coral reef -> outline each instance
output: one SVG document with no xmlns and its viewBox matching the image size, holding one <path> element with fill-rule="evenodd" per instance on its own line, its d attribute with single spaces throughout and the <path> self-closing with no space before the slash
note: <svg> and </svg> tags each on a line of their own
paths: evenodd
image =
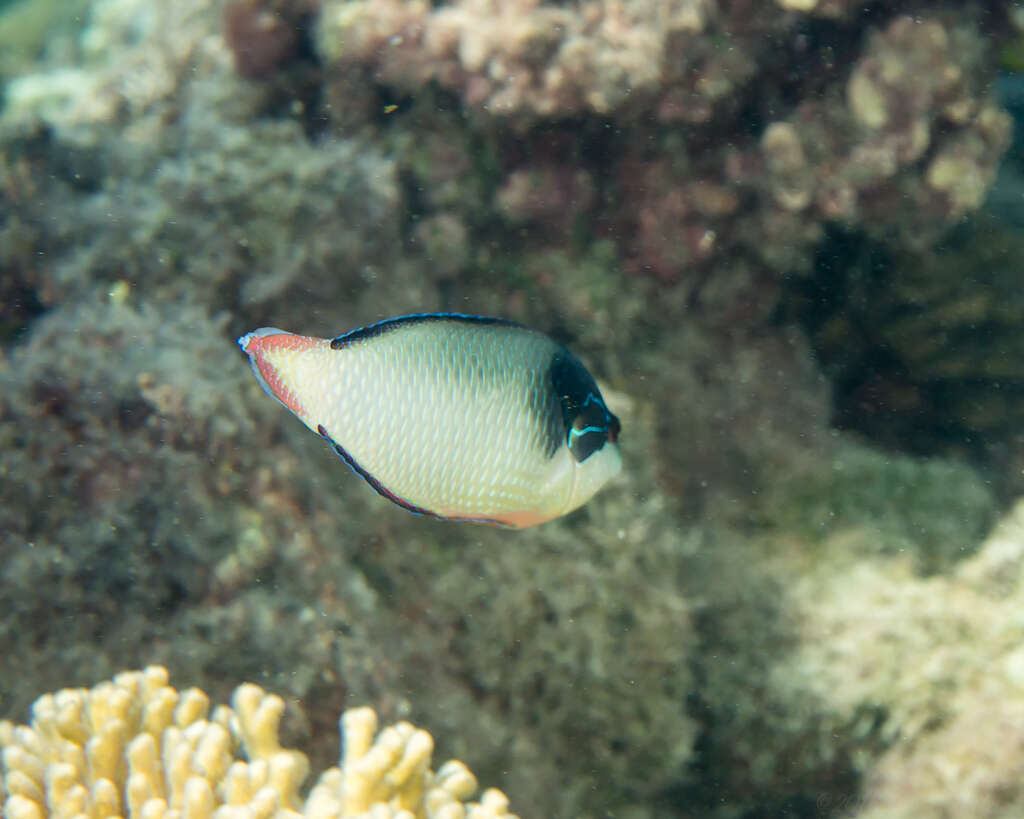
<svg viewBox="0 0 1024 819">
<path fill-rule="evenodd" d="M 1017 365 L 1023 352 L 1016 328 L 1024 317 L 1024 303 L 1019 297 L 1013 261 L 1024 249 L 1015 230 L 993 214 L 983 214 L 965 221 L 938 245 L 920 252 L 901 251 L 837 231 L 820 251 L 814 276 L 792 285 L 786 298 L 788 312 L 804 325 L 823 369 L 834 385 L 835 420 L 843 427 L 856 429 L 890 446 L 905 446 L 917 452 L 954 454 L 990 465 L 1004 496 L 1013 497 L 1021 491 L 1020 409 L 1024 375 Z"/>
<path fill-rule="evenodd" d="M 31 68 L 40 55 L 48 51 L 56 51 L 73 38 L 82 14 L 88 9 L 90 0 L 8 0 L 0 4 L 0 80 L 13 77 Z"/>
<path fill-rule="evenodd" d="M 361 122 L 372 121 L 377 97 L 364 90 L 374 85 L 419 98 L 435 87 L 456 94 L 464 107 L 479 112 L 479 128 L 498 135 L 509 129 L 528 140 L 537 128 L 572 134 L 581 115 L 604 117 L 618 128 L 614 147 L 581 156 L 555 174 L 548 154 L 538 145 L 522 157 L 506 147 L 495 207 L 515 224 L 527 213 L 549 222 L 554 212 L 585 213 L 594 221 L 617 226 L 627 267 L 674 282 L 724 258 L 745 253 L 767 269 L 805 269 L 824 223 L 839 221 L 923 246 L 953 220 L 979 206 L 1009 139 L 1009 123 L 988 92 L 992 58 L 979 20 L 940 9 L 928 17 L 892 16 L 870 34 L 858 55 L 845 42 L 822 40 L 810 53 L 802 11 L 828 18 L 848 16 L 851 4 L 784 4 L 751 17 L 701 0 L 677 4 L 590 2 L 553 7 L 537 3 L 469 0 L 436 6 L 416 0 L 325 2 L 320 18 L 319 42 L 327 74 L 328 98 L 368 106 Z M 777 76 L 784 91 L 756 103 L 765 126 L 751 133 L 744 125 L 742 103 L 755 77 Z M 779 54 L 769 43 L 790 42 L 791 74 L 779 70 Z M 836 52 L 842 49 L 848 65 L 836 65 Z M 692 126 L 688 131 L 663 126 L 682 122 Z M 731 128 L 728 140 L 714 139 Z"/>
<path fill-rule="evenodd" d="M 264 83 L 264 98 L 261 113 L 270 114 L 286 111 L 302 120 L 307 134 L 319 131 L 316 115 L 320 93 L 319 59 L 313 48 L 312 31 L 320 0 L 232 0 L 224 5 L 222 14 L 224 42 L 231 51 L 236 72 L 247 79 Z"/>
<path fill-rule="evenodd" d="M 851 730 L 873 735 L 886 750 L 879 758 L 862 760 L 864 787 L 858 817 L 1013 816 L 1024 806 L 1024 796 L 1019 775 L 1024 731 L 1024 709 L 1018 617 L 1022 598 L 1021 573 L 1024 550 L 1024 507 L 1019 502 L 977 552 L 945 577 L 913 578 L 906 560 L 898 556 L 879 561 L 861 561 L 839 574 L 834 567 L 805 574 L 787 590 L 796 609 L 802 633 L 801 646 L 790 659 L 790 679 L 802 679 L 816 697 L 822 697 L 852 717 Z M 825 543 L 825 548 L 847 551 L 856 545 L 856 533 L 847 533 L 844 543 Z"/>
<path fill-rule="evenodd" d="M 371 708 L 350 709 L 342 716 L 343 750 L 341 764 L 322 773 L 304 801 L 299 790 L 310 769 L 305 754 L 281 747 L 277 731 L 286 703 L 252 683 L 235 689 L 231 708 L 219 706 L 210 714 L 208 697 L 196 687 L 180 693 L 168 685 L 168 671 L 155 665 L 140 672 L 125 672 L 91 689 L 67 689 L 40 697 L 33 706 L 30 727 L 0 721 L 0 752 L 4 761 L 0 782 L 0 808 L 8 819 L 35 819 L 122 816 L 151 819 L 179 819 L 183 817 L 261 817 L 322 819 L 367 816 L 401 819 L 516 819 L 508 810 L 508 798 L 494 788 L 483 793 L 480 802 L 467 801 L 477 789 L 476 780 L 463 763 L 452 759 L 435 772 L 430 768 L 433 737 L 404 721 L 377 734 L 377 716 Z"/>
<path fill-rule="evenodd" d="M 876 555 L 902 555 L 919 574 L 928 575 L 948 571 L 978 547 L 998 516 L 998 508 L 991 484 L 967 463 L 950 458 L 922 458 L 873 450 L 845 440 L 830 448 L 822 447 L 813 461 L 794 465 L 760 496 L 757 502 L 747 505 L 747 513 L 763 528 L 797 534 L 808 539 L 829 538 L 839 532 L 857 530 L 873 542 Z"/>
<path fill-rule="evenodd" d="M 829 427 L 833 370 L 780 306 L 785 279 L 807 277 L 836 223 L 899 254 L 919 254 L 979 204 L 1010 133 L 990 86 L 1005 5 L 874 3 L 870 15 L 848 0 L 779 0 L 759 6 L 698 0 L 663 3 L 373 0 L 282 3 L 275 0 L 95 0 L 85 27 L 6 85 L 0 124 L 0 508 L 0 656 L 19 658 L 16 672 L 0 674 L 4 715 L 22 712 L 38 691 L 152 662 L 165 664 L 222 700 L 237 679 L 252 679 L 309 705 L 292 727 L 318 769 L 336 756 L 328 728 L 348 701 L 374 701 L 387 722 L 416 718 L 428 703 L 435 736 L 509 793 L 525 816 L 733 816 L 838 814 L 846 799 L 895 806 L 900 776 L 927 788 L 927 755 L 980 752 L 961 735 L 972 718 L 996 734 L 1002 711 L 979 709 L 980 667 L 1003 661 L 1007 633 L 986 631 L 978 611 L 1012 622 L 998 582 L 966 592 L 966 571 L 995 548 L 977 546 L 998 508 L 987 480 L 966 464 L 883 453 Z M 505 315 L 546 330 L 581 352 L 624 424 L 624 477 L 586 510 L 523 536 L 419 520 L 386 506 L 258 391 L 232 338 L 264 324 L 326 335 L 388 315 L 436 308 Z M 952 274 L 907 273 L 874 293 L 863 314 L 900 333 L 907 361 L 925 377 L 990 368 L 982 343 L 933 349 L 928 321 L 915 326 L 904 309 L 921 292 L 948 306 L 964 328 L 1013 311 L 1008 289 L 972 314 L 977 277 Z M 973 799 L 992 814 L 1004 773 L 995 761 Z M 967 391 L 959 408 L 988 442 L 1013 421 L 981 423 Z M 236 750 L 251 741 L 215 719 Z M 981 394 L 996 402 L 995 369 Z M 961 607 L 944 613 L 932 593 Z"/>
<path fill-rule="evenodd" d="M 698 729 L 686 706 L 694 685 L 692 659 L 698 645 L 692 620 L 692 603 L 680 590 L 700 537 L 698 533 L 682 534 L 655 516 L 666 500 L 653 491 L 638 511 L 644 512 L 623 529 L 614 529 L 618 505 L 633 505 L 627 493 L 598 508 L 584 525 L 545 527 L 538 536 L 514 546 L 488 536 L 479 538 L 480 548 L 455 560 L 449 552 L 413 535 L 404 545 L 383 540 L 377 546 L 376 567 L 387 579 L 389 595 L 405 601 L 412 639 L 425 646 L 446 634 L 443 650 L 436 654 L 423 649 L 405 655 L 404 663 L 419 675 L 408 697 L 451 696 L 437 685 L 445 668 L 456 664 L 470 687 L 476 707 L 517 726 L 504 747 L 493 748 L 494 758 L 478 756 L 480 770 L 512 770 L 502 785 L 519 796 L 519 788 L 560 791 L 557 808 L 538 803 L 533 810 L 593 816 L 611 808 L 644 812 L 665 792 L 685 779 Z M 485 739 L 464 731 L 454 747 L 457 753 L 486 745 Z M 550 760 L 547 766 L 530 765 L 540 752 Z M 416 588 L 431 587 L 429 598 L 417 597 Z M 421 557 L 412 565 L 405 556 L 411 550 Z"/>
<path fill-rule="evenodd" d="M 304 3 L 281 2 L 277 0 L 234 0 L 224 8 L 224 39 L 234 55 L 236 68 L 241 75 L 250 79 L 260 79 L 279 71 L 287 64 L 296 62 L 300 55 L 308 49 L 306 28 L 311 25 L 318 2 L 314 0 Z"/>
<path fill-rule="evenodd" d="M 18 675 L 0 675 L 4 709 L 23 710 L 42 682 L 56 688 L 73 674 L 111 674 L 133 657 L 171 664 L 212 692 L 224 692 L 225 681 L 250 676 L 312 703 L 308 723 L 321 726 L 350 697 L 375 700 L 390 717 L 407 714 L 410 702 L 432 702 L 441 716 L 436 732 L 461 754 L 472 745 L 480 771 L 500 780 L 533 813 L 557 809 L 577 816 L 594 806 L 639 802 L 679 779 L 689 758 L 696 730 L 684 704 L 692 683 L 688 657 L 694 642 L 687 603 L 677 589 L 688 559 L 641 453 L 650 446 L 623 395 L 614 400 L 640 447 L 630 458 L 647 500 L 638 508 L 630 483 L 611 489 L 600 508 L 508 549 L 507 532 L 428 525 L 383 504 L 316 440 L 308 441 L 254 384 L 223 322 L 196 309 L 136 302 L 140 294 L 127 286 L 49 311 L 0 369 L 0 446 L 0 546 L 6 573 L 0 651 L 20 658 Z M 309 751 L 323 760 L 325 736 L 313 735 Z M 643 598 L 641 609 L 624 602 Z"/>
<path fill-rule="evenodd" d="M 310 149 L 297 122 L 270 121 L 250 126 L 215 124 L 196 110 L 197 125 L 161 144 L 136 149 L 117 136 L 106 137 L 102 157 L 63 132 L 13 126 L 10 141 L 21 149 L 6 156 L 0 168 L 8 215 L 0 226 L 0 248 L 9 267 L 24 278 L 45 305 L 84 293 L 98 282 L 110 286 L 126 280 L 148 297 L 224 307 L 245 303 L 254 315 L 275 304 L 274 322 L 301 327 L 312 301 L 327 299 L 350 304 L 353 316 L 382 265 L 402 278 L 402 264 L 395 257 L 398 240 L 394 165 L 364 144 L 331 141 Z M 427 300 L 416 278 L 409 272 L 402 290 L 407 310 Z M 97 190 L 86 181 L 90 165 L 115 178 Z M 52 262 L 40 269 L 32 249 L 54 245 Z M 142 163 L 138 176 L 118 166 L 127 161 Z M 275 306 L 293 299 L 296 305 L 290 315 Z M 328 335 L 343 318 L 331 318 L 324 331 Z M 292 237 L 280 233 L 284 224 L 292 225 Z"/>
<path fill-rule="evenodd" d="M 701 558 L 691 561 L 683 587 L 693 604 L 700 650 L 693 673 L 701 683 L 692 696 L 700 704 L 691 711 L 703 726 L 696 764 L 707 773 L 682 789 L 691 802 L 718 816 L 743 816 L 758 808 L 767 814 L 838 815 L 861 798 L 861 782 L 876 759 L 899 744 L 904 725 L 909 735 L 918 730 L 922 699 L 940 708 L 953 687 L 932 688 L 921 676 L 928 661 L 914 650 L 963 655 L 990 650 L 984 639 L 926 624 L 916 633 L 917 606 L 932 613 L 948 610 L 947 580 L 991 545 L 982 543 L 997 508 L 991 489 L 971 468 L 955 461 L 923 460 L 867 450 L 855 441 L 836 435 L 831 442 L 789 463 L 777 486 L 747 499 L 733 515 L 749 515 L 745 528 L 711 533 Z M 731 795 L 729 808 L 716 806 L 723 792 Z"/>
<path fill-rule="evenodd" d="M 664 138 L 660 156 L 643 155 L 624 161 L 622 186 L 635 217 L 633 243 L 626 260 L 636 271 L 650 271 L 671 282 L 723 257 L 741 253 L 769 269 L 805 272 L 825 224 L 838 223 L 879 235 L 902 246 L 924 247 L 965 212 L 977 209 L 994 178 L 997 161 L 1009 142 L 1010 121 L 989 96 L 983 67 L 987 53 L 979 31 L 963 21 L 949 22 L 940 16 L 930 21 L 900 16 L 872 36 L 845 83 L 836 82 L 801 101 L 788 117 L 768 121 L 756 147 L 736 143 L 695 153 L 672 137 Z"/>
<path fill-rule="evenodd" d="M 49 312 L 34 325 L 32 339 L 1 365 L 0 434 L 5 454 L 0 466 L 0 544 L 9 578 L 4 590 L 6 616 L 0 626 L 0 643 L 21 656 L 21 674 L 0 677 L 5 707 L 24 708 L 41 683 L 57 688 L 73 668 L 98 676 L 112 673 L 135 653 L 122 647 L 147 645 L 147 659 L 170 659 L 176 640 L 188 645 L 186 671 L 219 670 L 218 677 L 264 674 L 284 646 L 293 667 L 327 662 L 334 642 L 323 637 L 338 627 L 338 620 L 312 617 L 285 597 L 254 588 L 236 596 L 230 593 L 241 572 L 257 573 L 271 562 L 272 545 L 308 552 L 313 540 L 300 485 L 290 488 L 279 480 L 289 471 L 300 471 L 295 457 L 278 461 L 276 477 L 261 470 L 263 437 L 256 434 L 263 407 L 248 411 L 245 377 L 220 319 L 212 319 L 196 308 L 132 304 L 135 297 L 128 287 Z M 227 636 L 246 651 L 228 655 L 202 639 L 213 632 Z M 286 690 L 289 677 L 303 693 L 308 682 L 282 669 L 264 678 Z M 18 651 L 17 646 L 47 647 L 46 652 Z"/>
<path fill-rule="evenodd" d="M 700 99 L 714 96 L 688 86 L 692 67 L 708 55 L 706 41 L 699 37 L 711 4 L 705 0 L 686 0 L 668 7 L 655 2 L 624 4 L 601 2 L 557 7 L 530 1 L 468 0 L 435 8 L 419 0 L 363 0 L 355 3 L 327 2 L 321 16 L 319 39 L 324 57 L 339 68 L 368 65 L 373 79 L 413 91 L 432 81 L 457 92 L 471 105 L 496 115 L 522 118 L 567 117 L 583 112 L 609 114 L 631 106 L 634 112 L 670 109 L 666 101 L 692 94 Z M 738 52 L 734 60 L 738 81 L 749 75 L 750 63 Z"/>
</svg>

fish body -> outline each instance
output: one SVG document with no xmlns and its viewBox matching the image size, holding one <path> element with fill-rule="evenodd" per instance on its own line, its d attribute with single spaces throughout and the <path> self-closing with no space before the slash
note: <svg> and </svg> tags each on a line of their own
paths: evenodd
<svg viewBox="0 0 1024 819">
<path fill-rule="evenodd" d="M 470 520 L 519 528 L 537 524 L 568 513 L 583 504 L 622 468 L 617 443 L 619 420 L 608 410 L 593 378 L 569 350 L 543 334 L 504 320 L 456 314 L 421 314 L 390 319 L 329 339 L 302 336 L 271 328 L 261 328 L 238 339 L 263 387 L 329 443 L 341 457 L 379 493 L 411 511 L 447 519 Z"/>
</svg>

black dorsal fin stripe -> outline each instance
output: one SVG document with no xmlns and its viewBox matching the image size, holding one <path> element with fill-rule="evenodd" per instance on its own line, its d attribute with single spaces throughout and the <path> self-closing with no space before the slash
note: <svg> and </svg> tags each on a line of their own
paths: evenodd
<svg viewBox="0 0 1024 819">
<path fill-rule="evenodd" d="M 332 339 L 331 348 L 336 350 L 356 342 L 372 338 L 405 326 L 432 321 L 448 321 L 473 324 L 494 325 L 522 328 L 517 322 L 508 319 L 457 313 L 423 313 L 419 314 L 410 314 L 383 320 L 342 334 Z"/>
</svg>

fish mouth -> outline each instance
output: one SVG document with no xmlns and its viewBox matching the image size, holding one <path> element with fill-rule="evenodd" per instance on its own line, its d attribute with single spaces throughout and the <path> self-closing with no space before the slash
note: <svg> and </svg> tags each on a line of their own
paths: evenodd
<svg viewBox="0 0 1024 819">
<path fill-rule="evenodd" d="M 251 368 L 258 382 L 264 391 L 301 419 L 305 417 L 306 412 L 286 374 L 281 371 L 280 353 L 288 354 L 292 351 L 310 346 L 316 340 L 300 336 L 273 328 L 261 328 L 240 337 L 237 342 L 244 353 L 248 356 Z"/>
<path fill-rule="evenodd" d="M 294 334 L 272 327 L 263 327 L 245 334 L 237 339 L 238 346 L 248 355 L 253 355 L 255 351 L 251 348 L 257 340 L 275 335 L 288 336 L 293 336 Z"/>
</svg>

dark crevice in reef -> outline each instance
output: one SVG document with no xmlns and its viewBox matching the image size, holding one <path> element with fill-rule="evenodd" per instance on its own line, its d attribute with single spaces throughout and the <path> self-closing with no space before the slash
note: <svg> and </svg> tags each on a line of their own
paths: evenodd
<svg viewBox="0 0 1024 819">
<path fill-rule="evenodd" d="M 812 275 L 790 279 L 781 303 L 780 320 L 801 324 L 810 339 L 820 365 L 833 387 L 833 423 L 837 428 L 857 431 L 881 446 L 918 455 L 958 455 L 1008 475 L 1009 462 L 999 463 L 1024 419 L 1024 343 L 1018 330 L 1024 319 L 1024 300 L 1018 292 L 1014 262 L 1024 250 L 1024 240 L 990 218 L 982 216 L 963 222 L 936 247 L 920 253 L 898 252 L 861 234 L 832 229 L 817 253 Z"/>
<path fill-rule="evenodd" d="M 893 448 L 926 453 L 938 447 L 937 437 L 947 422 L 933 412 L 924 395 L 924 385 L 915 383 L 906 364 L 884 337 L 873 300 L 893 277 L 892 260 L 883 246 L 858 235 L 832 229 L 816 255 L 812 276 L 791 280 L 782 303 L 786 319 L 796 319 L 810 337 L 820 365 L 833 387 L 833 423 L 839 428 L 856 430 Z"/>
<path fill-rule="evenodd" d="M 22 337 L 33 321 L 45 312 L 45 308 L 35 288 L 19 274 L 19 270 L 0 267 L 0 345 L 15 343 Z"/>
</svg>

